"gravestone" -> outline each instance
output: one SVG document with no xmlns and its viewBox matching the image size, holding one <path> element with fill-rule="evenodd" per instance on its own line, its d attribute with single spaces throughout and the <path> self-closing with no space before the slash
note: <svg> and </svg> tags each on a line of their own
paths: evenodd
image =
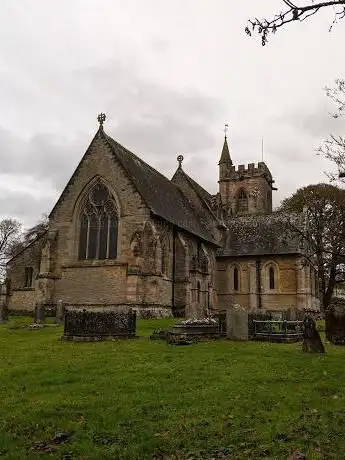
<svg viewBox="0 0 345 460">
<path fill-rule="evenodd" d="M 248 311 L 244 308 L 239 305 L 235 304 L 228 308 L 226 313 L 227 333 L 227 337 L 232 340 L 248 340 Z"/>
<path fill-rule="evenodd" d="M 34 313 L 34 323 L 43 323 L 45 320 L 45 309 L 43 304 L 37 302 L 35 306 Z"/>
<path fill-rule="evenodd" d="M 321 340 L 320 335 L 316 328 L 316 325 L 314 320 L 311 316 L 307 315 L 303 322 L 303 344 L 302 348 L 303 352 L 318 353 L 325 353 L 324 345 Z"/>
<path fill-rule="evenodd" d="M 55 322 L 58 324 L 64 324 L 65 314 L 65 307 L 62 300 L 58 300 L 56 310 L 56 315 Z"/>
<path fill-rule="evenodd" d="M 84 309 L 83 311 L 75 311 L 69 310 L 65 312 L 64 331 L 63 339 L 67 340 L 84 341 L 92 341 L 109 340 L 122 338 L 124 339 L 135 338 L 136 330 L 136 312 L 131 309 L 124 311 L 93 311 Z"/>
<path fill-rule="evenodd" d="M 8 318 L 8 311 L 6 299 L 7 292 L 6 287 L 4 284 L 0 284 L 0 323 L 2 323 L 7 322 Z"/>
<path fill-rule="evenodd" d="M 8 321 L 8 311 L 6 303 L 4 301 L 0 301 L 0 324 Z"/>
<path fill-rule="evenodd" d="M 205 318 L 205 314 L 202 307 L 201 307 L 200 303 L 196 302 L 191 302 L 190 304 L 186 306 L 185 310 L 185 314 L 186 318 L 191 319 L 201 319 Z"/>
<path fill-rule="evenodd" d="M 345 345 L 345 299 L 338 299 L 340 298 L 334 300 L 327 310 L 325 315 L 326 337 L 331 343 L 338 345 Z"/>
</svg>

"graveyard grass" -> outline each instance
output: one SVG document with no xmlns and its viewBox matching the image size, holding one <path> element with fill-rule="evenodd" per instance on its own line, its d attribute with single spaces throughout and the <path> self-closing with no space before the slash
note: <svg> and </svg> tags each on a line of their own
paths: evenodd
<svg viewBox="0 0 345 460">
<path fill-rule="evenodd" d="M 150 341 L 148 337 L 154 328 L 170 326 L 171 320 L 138 320 L 138 339 L 95 343 L 75 343 L 58 341 L 63 331 L 61 326 L 30 331 L 23 326 L 30 318 L 11 318 L 9 322 L 0 326 L 0 457 L 6 459 L 176 459 L 286 459 L 289 453 L 299 450 L 308 455 L 307 459 L 344 459 L 345 445 L 345 347 L 326 345 L 327 355 L 306 355 L 301 352 L 301 344 L 238 343 L 225 340 L 177 347 L 158 341 Z"/>
</svg>

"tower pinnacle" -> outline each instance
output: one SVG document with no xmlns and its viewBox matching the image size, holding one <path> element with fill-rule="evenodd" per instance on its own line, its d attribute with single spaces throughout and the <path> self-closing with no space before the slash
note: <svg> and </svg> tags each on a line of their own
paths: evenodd
<svg viewBox="0 0 345 460">
<path fill-rule="evenodd" d="M 224 142 L 220 159 L 219 164 L 226 163 L 231 166 L 232 164 L 232 159 L 231 161 L 230 153 L 227 140 L 227 136 L 225 134 Z"/>
</svg>

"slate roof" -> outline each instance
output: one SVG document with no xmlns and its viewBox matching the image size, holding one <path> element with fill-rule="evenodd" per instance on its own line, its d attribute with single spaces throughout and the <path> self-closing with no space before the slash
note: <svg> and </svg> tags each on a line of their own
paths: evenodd
<svg viewBox="0 0 345 460">
<path fill-rule="evenodd" d="M 199 237 L 211 243 L 217 244 L 215 237 L 207 227 L 202 215 L 200 215 L 192 204 L 184 194 L 180 188 L 137 156 L 125 148 L 109 136 L 103 132 L 103 135 L 116 158 L 126 171 L 130 177 L 134 185 L 148 206 L 154 214 Z M 203 193 L 207 192 L 199 186 Z"/>
<path fill-rule="evenodd" d="M 214 197 L 194 180 L 184 171 L 182 167 L 178 167 L 171 180 L 176 185 L 180 186 L 180 181 L 185 182 L 191 187 L 199 198 L 206 203 L 206 207 L 209 212 L 210 206 Z"/>
<path fill-rule="evenodd" d="M 235 217 L 231 217 L 227 223 L 228 229 L 223 248 L 217 251 L 219 256 L 236 256 L 293 254 L 302 253 L 301 243 L 297 236 L 290 231 L 286 221 L 293 219 L 295 225 L 303 225 L 303 220 L 301 215 L 297 215 L 274 212 L 270 214 Z"/>
</svg>

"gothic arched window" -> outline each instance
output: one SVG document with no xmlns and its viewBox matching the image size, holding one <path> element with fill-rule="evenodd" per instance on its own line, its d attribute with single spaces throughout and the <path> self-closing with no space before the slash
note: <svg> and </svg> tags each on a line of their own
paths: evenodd
<svg viewBox="0 0 345 460">
<path fill-rule="evenodd" d="M 238 291 L 239 289 L 239 271 L 237 267 L 234 267 L 233 274 L 233 287 L 234 291 Z"/>
<path fill-rule="evenodd" d="M 80 227 L 79 250 L 79 259 L 115 259 L 117 255 L 117 244 L 118 218 L 116 208 L 113 200 L 106 186 L 98 182 L 88 194 L 83 208 L 81 212 Z"/>
<path fill-rule="evenodd" d="M 246 193 L 245 190 L 241 189 L 238 195 L 237 204 L 237 211 L 240 212 L 247 212 L 248 210 L 248 198 Z"/>
<path fill-rule="evenodd" d="M 274 290 L 276 287 L 275 271 L 273 266 L 270 266 L 269 269 L 269 288 L 270 290 Z"/>
</svg>

